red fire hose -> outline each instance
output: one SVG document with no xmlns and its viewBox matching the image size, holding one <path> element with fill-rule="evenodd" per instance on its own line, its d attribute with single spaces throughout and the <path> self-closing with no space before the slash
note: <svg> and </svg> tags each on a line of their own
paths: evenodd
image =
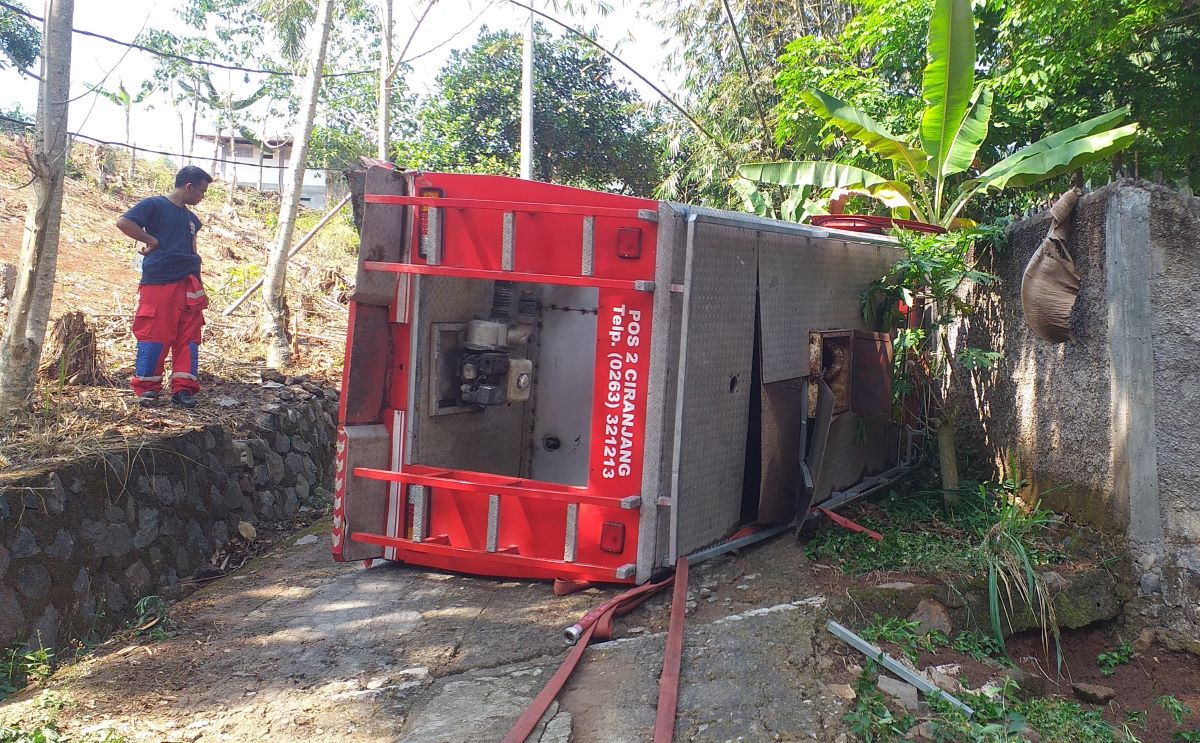
<svg viewBox="0 0 1200 743">
<path fill-rule="evenodd" d="M 656 583 L 648 583 L 625 592 L 593 608 L 576 623 L 563 632 L 574 647 L 557 671 L 517 721 L 504 739 L 502 743 L 523 743 L 533 730 L 572 674 L 588 645 L 594 639 L 601 641 L 611 639 L 614 617 L 625 615 L 663 589 L 679 580 L 674 593 L 664 668 L 660 683 L 659 705 L 654 738 L 655 743 L 670 741 L 673 733 L 678 686 L 687 577 L 687 560 L 679 559 L 676 565 L 676 574 Z"/>
</svg>

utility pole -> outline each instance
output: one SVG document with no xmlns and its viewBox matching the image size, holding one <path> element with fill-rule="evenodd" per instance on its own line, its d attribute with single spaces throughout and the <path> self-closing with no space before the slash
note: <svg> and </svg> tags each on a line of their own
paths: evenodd
<svg viewBox="0 0 1200 743">
<path fill-rule="evenodd" d="M 378 119 L 377 146 L 377 156 L 380 160 L 389 161 L 390 104 L 392 68 L 392 33 L 393 29 L 392 0 L 381 0 L 381 51 L 379 89 L 379 97 L 377 105 Z"/>
<path fill-rule="evenodd" d="M 531 9 L 525 33 L 523 52 L 521 116 L 520 177 L 524 179 L 533 179 L 533 88 L 534 62 L 534 16 Z"/>
</svg>

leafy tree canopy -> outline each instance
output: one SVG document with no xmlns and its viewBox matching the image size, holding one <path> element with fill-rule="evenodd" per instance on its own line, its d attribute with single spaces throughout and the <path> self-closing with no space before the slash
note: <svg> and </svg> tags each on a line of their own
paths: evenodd
<svg viewBox="0 0 1200 743">
<path fill-rule="evenodd" d="M 988 79 L 997 103 L 984 153 L 991 162 L 1051 132 L 1126 104 L 1144 131 L 1125 161 L 1137 158 L 1139 175 L 1148 178 L 1157 172 L 1170 181 L 1191 181 L 1192 187 L 1200 187 L 1200 143 L 1194 135 L 1194 122 L 1200 119 L 1200 7 L 1177 0 L 985 0 L 975 3 L 980 76 Z M 893 100 L 918 100 L 926 50 L 926 32 L 934 0 L 861 0 L 858 14 L 839 39 L 848 56 L 869 59 Z M 801 103 L 784 89 L 785 109 L 794 110 Z M 788 67 L 804 66 L 804 59 L 796 57 Z"/>
<path fill-rule="evenodd" d="M 659 181 L 658 156 L 661 148 L 656 139 L 656 120 L 635 93 L 615 80 L 609 60 L 583 41 L 565 37 L 554 38 L 539 25 L 536 30 L 534 109 L 534 178 L 558 183 L 649 195 Z M 472 48 L 455 51 L 439 75 L 436 91 L 418 113 L 419 133 L 415 141 L 400 145 L 401 162 L 427 169 L 480 171 L 516 175 L 519 169 L 520 109 L 522 38 L 517 34 L 484 30 Z"/>
<path fill-rule="evenodd" d="M 0 70 L 12 66 L 23 72 L 35 66 L 40 53 L 41 37 L 40 31 L 24 17 L 6 8 L 0 8 Z M 23 7 L 21 3 L 13 0 L 13 4 L 19 7 Z"/>
</svg>

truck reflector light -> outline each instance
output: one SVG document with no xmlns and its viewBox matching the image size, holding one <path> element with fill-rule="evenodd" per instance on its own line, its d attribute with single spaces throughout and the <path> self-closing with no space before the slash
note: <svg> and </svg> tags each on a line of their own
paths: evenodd
<svg viewBox="0 0 1200 743">
<path fill-rule="evenodd" d="M 625 527 L 623 523 L 607 521 L 603 523 L 601 531 L 600 542 L 600 549 L 606 552 L 618 554 L 624 551 L 625 535 Z"/>
<path fill-rule="evenodd" d="M 628 259 L 638 259 L 641 255 L 641 242 L 642 232 L 640 228 L 618 228 L 617 235 L 617 253 L 618 257 Z"/>
<path fill-rule="evenodd" d="M 425 235 L 428 233 L 428 218 L 430 207 L 422 205 L 418 209 L 418 231 L 417 240 L 418 250 L 420 257 L 425 258 L 425 252 L 423 247 Z M 418 190 L 418 196 L 430 198 L 439 198 L 444 197 L 444 190 L 439 188 L 422 188 Z"/>
</svg>

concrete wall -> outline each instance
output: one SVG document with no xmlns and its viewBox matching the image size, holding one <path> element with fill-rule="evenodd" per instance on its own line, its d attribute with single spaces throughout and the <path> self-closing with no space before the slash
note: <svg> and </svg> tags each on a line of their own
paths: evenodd
<svg viewBox="0 0 1200 743">
<path fill-rule="evenodd" d="M 1000 279 L 999 285 L 973 292 L 979 312 L 961 327 L 958 342 L 1004 352 L 999 368 L 966 378 L 957 390 L 960 409 L 960 449 L 969 466 L 991 476 L 1009 471 L 1009 462 L 1040 491 L 1046 504 L 1127 539 L 1145 615 L 1196 638 L 1200 625 L 1200 449 L 1200 335 L 1194 309 L 1200 277 L 1200 201 L 1142 181 L 1120 181 L 1082 198 L 1075 211 L 1069 248 L 1081 272 L 1081 293 L 1071 317 L 1071 340 L 1058 346 L 1038 339 L 1027 329 L 1019 301 L 1022 270 L 1050 227 L 1048 215 L 1034 217 L 1011 227 L 1008 248 L 984 262 Z"/>
<path fill-rule="evenodd" d="M 0 646 L 23 643 L 61 649 L 74 640 L 91 640 L 126 621 L 141 597 L 166 591 L 208 563 L 211 555 L 237 534 L 238 522 L 278 522 L 290 519 L 303 507 L 322 507 L 331 491 L 337 396 L 314 387 L 312 392 L 288 392 L 294 399 L 286 404 L 268 404 L 256 415 L 257 434 L 242 438 L 218 426 L 140 443 L 138 447 L 92 456 L 42 471 L 0 477 Z"/>
</svg>

